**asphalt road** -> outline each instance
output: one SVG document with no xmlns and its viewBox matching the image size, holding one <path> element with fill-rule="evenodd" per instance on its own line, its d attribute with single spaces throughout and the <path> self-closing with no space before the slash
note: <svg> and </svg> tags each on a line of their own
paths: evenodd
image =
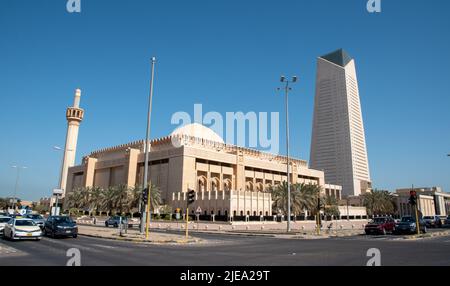
<svg viewBox="0 0 450 286">
<path fill-rule="evenodd" d="M 199 237 L 209 239 L 211 243 L 203 245 L 156 245 L 92 238 L 80 236 L 76 239 L 59 239 L 43 238 L 41 242 L 31 241 L 17 241 L 13 242 L 0 239 L 0 266 L 10 265 L 63 266 L 68 262 L 67 250 L 71 248 L 79 248 L 81 255 L 81 265 L 85 266 L 96 265 L 101 266 L 120 265 L 197 266 L 243 266 L 314 265 L 345 265 L 364 266 L 370 258 L 366 256 L 369 248 L 378 248 L 381 253 L 381 265 L 450 265 L 450 236 L 440 237 L 412 241 L 408 240 L 396 241 L 390 236 L 359 236 L 340 238 L 305 240 L 301 239 L 284 239 L 268 237 L 253 237 L 211 234 L 194 234 Z"/>
</svg>

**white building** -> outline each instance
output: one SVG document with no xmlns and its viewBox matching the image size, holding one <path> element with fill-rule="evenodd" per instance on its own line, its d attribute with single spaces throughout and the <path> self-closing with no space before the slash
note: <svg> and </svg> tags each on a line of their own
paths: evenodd
<svg viewBox="0 0 450 286">
<path fill-rule="evenodd" d="M 317 67 L 316 90 L 310 160 L 310 168 L 318 170 L 323 170 L 325 174 L 325 182 L 342 186 L 342 193 L 343 197 L 351 195 L 357 196 L 371 189 L 371 183 L 368 162 L 364 130 L 355 65 L 355 61 L 344 51 L 341 49 L 318 58 Z"/>
</svg>

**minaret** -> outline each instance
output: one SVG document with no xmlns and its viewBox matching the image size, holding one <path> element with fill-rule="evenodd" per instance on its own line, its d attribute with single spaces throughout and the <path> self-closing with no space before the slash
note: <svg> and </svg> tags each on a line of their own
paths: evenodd
<svg viewBox="0 0 450 286">
<path fill-rule="evenodd" d="M 74 102 L 72 107 L 68 107 L 66 113 L 66 117 L 68 124 L 65 147 L 63 151 L 64 151 L 64 155 L 61 172 L 60 181 L 60 189 L 64 190 L 64 197 L 67 183 L 68 168 L 74 166 L 75 162 L 76 151 L 79 127 L 84 115 L 84 110 L 79 107 L 80 103 L 81 91 L 80 89 L 76 89 L 75 93 Z"/>
</svg>

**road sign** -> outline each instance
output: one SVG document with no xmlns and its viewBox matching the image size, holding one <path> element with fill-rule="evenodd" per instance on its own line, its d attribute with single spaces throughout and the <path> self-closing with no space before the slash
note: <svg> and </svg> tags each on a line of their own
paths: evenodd
<svg viewBox="0 0 450 286">
<path fill-rule="evenodd" d="M 200 207 L 200 205 L 196 210 L 197 215 L 198 214 L 201 214 L 202 210 Z"/>
<path fill-rule="evenodd" d="M 61 189 L 54 189 L 53 192 L 54 195 L 61 195 L 65 192 Z"/>
</svg>

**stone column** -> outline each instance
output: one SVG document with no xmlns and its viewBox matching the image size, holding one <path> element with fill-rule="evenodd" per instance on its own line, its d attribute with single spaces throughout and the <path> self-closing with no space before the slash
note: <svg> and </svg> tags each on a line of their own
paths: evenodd
<svg viewBox="0 0 450 286">
<path fill-rule="evenodd" d="M 127 151 L 128 160 L 128 164 L 126 170 L 126 178 L 128 187 L 135 187 L 137 183 L 136 180 L 137 170 L 138 160 L 138 156 L 140 152 L 138 149 L 134 149 L 130 148 Z"/>
<path fill-rule="evenodd" d="M 86 169 L 84 179 L 85 177 L 84 187 L 93 187 L 94 185 L 95 166 L 97 162 L 97 160 L 96 158 L 86 157 L 85 160 Z"/>
</svg>

